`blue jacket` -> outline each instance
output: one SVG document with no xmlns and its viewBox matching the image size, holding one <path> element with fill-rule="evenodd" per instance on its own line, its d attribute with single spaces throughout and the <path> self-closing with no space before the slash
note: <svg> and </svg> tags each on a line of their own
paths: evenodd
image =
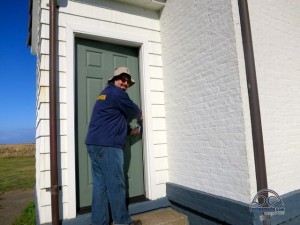
<svg viewBox="0 0 300 225">
<path fill-rule="evenodd" d="M 97 145 L 113 147 L 117 147 L 124 148 L 126 143 L 126 136 L 128 132 L 128 125 L 127 121 L 130 121 L 140 116 L 142 113 L 138 106 L 131 100 L 126 92 L 120 88 L 115 86 L 114 83 L 109 83 L 106 88 L 102 91 L 97 100 L 94 107 L 89 125 L 88 131 L 85 143 L 88 145 Z"/>
</svg>

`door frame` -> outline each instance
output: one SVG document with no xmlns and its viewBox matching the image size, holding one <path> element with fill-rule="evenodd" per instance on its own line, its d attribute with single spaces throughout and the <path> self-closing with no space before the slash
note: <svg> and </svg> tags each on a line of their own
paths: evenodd
<svg viewBox="0 0 300 225">
<path fill-rule="evenodd" d="M 140 77 L 141 105 L 144 119 L 143 124 L 144 128 L 143 133 L 143 152 L 144 174 L 145 196 L 151 200 L 155 192 L 155 176 L 153 142 L 153 132 L 151 120 L 152 121 L 150 79 L 148 57 L 149 52 L 148 47 L 148 40 L 146 36 L 142 35 L 125 34 L 108 28 L 104 28 L 86 25 L 74 24 L 67 24 L 66 29 L 66 69 L 67 105 L 67 138 L 66 138 L 68 149 L 68 168 L 66 172 L 68 179 L 68 190 L 67 194 L 68 202 L 68 213 L 70 218 L 76 217 L 77 212 L 76 199 L 76 165 L 75 122 L 76 120 L 74 111 L 75 107 L 75 58 L 76 54 L 75 49 L 75 37 L 77 37 L 116 44 L 139 48 L 139 73 Z"/>
</svg>

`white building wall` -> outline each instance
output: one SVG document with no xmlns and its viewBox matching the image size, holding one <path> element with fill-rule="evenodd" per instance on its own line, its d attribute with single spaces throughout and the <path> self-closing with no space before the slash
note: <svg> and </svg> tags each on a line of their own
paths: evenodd
<svg viewBox="0 0 300 225">
<path fill-rule="evenodd" d="M 185 1 L 177 0 L 167 1 L 161 17 L 161 26 L 163 53 L 166 112 L 166 121 L 168 146 L 169 176 L 170 182 L 216 195 L 221 196 L 248 203 L 250 202 L 254 176 L 254 168 L 251 138 L 249 110 L 247 94 L 240 93 L 246 90 L 246 83 L 245 76 L 241 51 L 241 38 L 236 34 L 238 23 L 237 12 L 233 13 L 231 2 L 226 0 L 216 1 L 192 0 Z"/>
<path fill-rule="evenodd" d="M 300 55 L 300 1 L 272 0 L 264 1 L 254 0 L 248 2 L 251 25 L 258 84 L 263 133 L 265 151 L 268 187 L 281 195 L 295 190 L 299 190 L 300 186 L 300 150 Z"/>
<path fill-rule="evenodd" d="M 74 129 L 74 106 L 71 100 L 75 97 L 70 95 L 74 88 L 70 82 L 74 80 L 74 46 L 70 45 L 70 30 L 74 27 L 88 27 L 89 32 L 80 36 L 98 38 L 93 35 L 109 30 L 115 33 L 125 36 L 143 36 L 146 40 L 144 44 L 147 51 L 143 56 L 144 72 L 144 80 L 148 81 L 144 87 L 149 106 L 145 113 L 148 126 L 147 138 L 148 142 L 145 164 L 147 172 L 145 181 L 148 186 L 147 198 L 154 199 L 165 196 L 165 184 L 168 180 L 167 143 L 166 138 L 164 89 L 163 80 L 161 45 L 159 16 L 157 12 L 126 5 L 112 1 L 101 0 L 91 1 L 67 1 L 67 5 L 62 5 L 59 9 L 58 49 L 59 101 L 59 118 L 60 122 L 59 139 L 59 183 L 62 187 L 60 194 L 60 210 L 61 218 L 66 219 L 74 218 L 76 214 L 75 166 Z M 51 193 L 46 189 L 50 187 L 50 151 L 49 128 L 49 12 L 48 1 L 42 0 L 41 3 L 39 32 L 37 82 L 37 133 L 36 137 L 37 155 L 36 190 L 38 202 L 39 219 L 41 224 L 51 222 Z"/>
</svg>

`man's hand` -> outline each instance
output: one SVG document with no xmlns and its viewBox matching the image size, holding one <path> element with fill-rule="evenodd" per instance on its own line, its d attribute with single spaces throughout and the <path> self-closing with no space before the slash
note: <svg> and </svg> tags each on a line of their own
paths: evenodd
<svg viewBox="0 0 300 225">
<path fill-rule="evenodd" d="M 142 113 L 138 119 L 139 121 L 143 121 L 143 116 Z"/>
<path fill-rule="evenodd" d="M 132 129 L 130 133 L 131 136 L 140 135 L 141 133 L 140 132 L 140 128 L 138 127 L 133 129 Z"/>
</svg>

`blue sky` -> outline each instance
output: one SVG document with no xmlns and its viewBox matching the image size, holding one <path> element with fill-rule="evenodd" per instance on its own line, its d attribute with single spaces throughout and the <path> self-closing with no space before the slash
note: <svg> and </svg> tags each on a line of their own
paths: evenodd
<svg viewBox="0 0 300 225">
<path fill-rule="evenodd" d="M 30 47 L 26 47 L 26 43 L 28 31 L 28 20 L 29 16 L 28 9 L 29 0 L 12 0 L 1 2 L 1 8 L 0 19 L 1 23 L 0 48 L 0 105 L 0 144 L 29 143 L 35 142 L 35 109 L 36 103 L 35 96 L 36 90 L 35 73 L 36 57 L 30 53 Z"/>
</svg>

